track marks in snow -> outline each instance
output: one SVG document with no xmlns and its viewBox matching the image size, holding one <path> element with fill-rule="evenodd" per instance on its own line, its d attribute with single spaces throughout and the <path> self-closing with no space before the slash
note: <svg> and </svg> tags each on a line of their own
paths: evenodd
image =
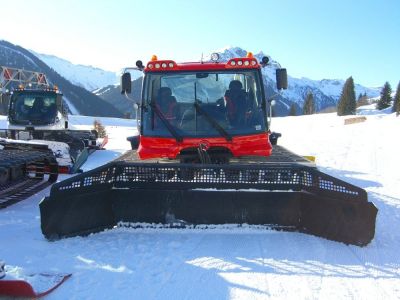
<svg viewBox="0 0 400 300">
<path fill-rule="evenodd" d="M 138 230 L 119 228 L 81 238 L 72 238 L 50 243 L 41 236 L 38 203 L 44 194 L 38 195 L 0 212 L 0 241 L 6 241 L 6 247 L 0 247 L 0 259 L 4 259 L 8 265 L 21 267 L 28 272 L 48 271 L 73 273 L 72 278 L 47 298 L 52 299 L 263 299 L 399 299 L 400 291 L 400 209 L 399 174 L 400 164 L 393 159 L 398 140 L 393 139 L 393 133 L 400 129 L 398 120 L 391 116 L 377 117 L 370 115 L 365 123 L 344 126 L 341 118 L 329 114 L 313 116 L 280 118 L 273 120 L 273 129 L 283 133 L 282 144 L 297 153 L 316 155 L 318 165 L 323 167 L 326 172 L 366 189 L 370 200 L 379 208 L 375 240 L 364 248 L 346 245 L 299 233 L 282 232 L 262 230 L 249 231 L 237 230 Z M 108 149 L 118 152 L 130 147 L 125 138 L 130 129 L 127 121 L 119 120 L 125 131 L 115 125 L 113 119 L 104 119 L 103 124 L 109 129 L 110 139 Z M 85 120 L 85 128 L 91 127 L 94 119 L 73 117 L 78 121 Z"/>
<path fill-rule="evenodd" d="M 174 292 L 169 289 L 170 286 L 173 285 L 179 290 L 180 298 L 185 299 L 184 294 L 188 292 L 191 288 L 186 279 L 181 278 L 182 274 L 186 274 L 189 272 L 188 267 L 186 261 L 191 258 L 191 255 L 196 252 L 201 244 L 204 237 L 200 236 L 196 236 L 189 238 L 185 236 L 177 236 L 179 243 L 174 239 L 173 241 L 168 243 L 169 249 L 166 249 L 168 253 L 166 253 L 167 257 L 171 251 L 179 253 L 178 257 L 173 257 L 173 260 L 167 261 L 168 266 L 169 265 L 167 270 L 159 270 L 160 274 L 161 273 L 165 272 L 165 280 L 162 285 L 153 292 L 150 298 L 157 298 L 162 297 L 173 298 Z M 197 282 L 200 279 L 196 278 Z"/>
</svg>

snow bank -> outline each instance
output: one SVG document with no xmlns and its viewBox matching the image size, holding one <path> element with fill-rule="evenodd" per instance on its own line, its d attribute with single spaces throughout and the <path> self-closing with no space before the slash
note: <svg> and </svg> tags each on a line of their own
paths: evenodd
<svg viewBox="0 0 400 300">
<path fill-rule="evenodd" d="M 375 240 L 365 248 L 350 246 L 298 233 L 282 232 L 253 228 L 197 230 L 178 230 L 117 228 L 88 236 L 65 239 L 55 242 L 49 242 L 41 235 L 38 205 L 41 198 L 50 191 L 45 190 L 27 200 L 0 211 L 0 260 L 5 260 L 10 271 L 17 269 L 21 272 L 51 272 L 73 273 L 72 278 L 52 294 L 47 299 L 349 299 L 398 299 L 400 292 L 400 231 L 400 180 L 398 152 L 399 146 L 400 119 L 391 114 L 376 113 L 367 115 L 367 121 L 344 126 L 344 118 L 329 114 L 295 117 L 273 118 L 273 129 L 284 134 L 279 143 L 298 153 L 316 155 L 318 167 L 328 173 L 365 188 L 369 198 L 379 208 Z M 116 155 L 130 146 L 125 140 L 127 133 L 133 133 L 130 120 L 102 119 L 111 137 L 109 150 Z M 85 127 L 92 125 L 92 118 L 77 118 L 72 121 L 77 126 Z"/>
</svg>

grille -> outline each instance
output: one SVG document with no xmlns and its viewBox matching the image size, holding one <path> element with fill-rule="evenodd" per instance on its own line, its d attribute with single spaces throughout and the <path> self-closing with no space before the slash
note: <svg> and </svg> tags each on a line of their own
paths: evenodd
<svg viewBox="0 0 400 300">
<path fill-rule="evenodd" d="M 53 189 L 57 192 L 74 192 L 79 193 L 81 189 L 154 189 L 168 190 L 203 189 L 251 189 L 271 191 L 306 191 L 314 193 L 333 193 L 332 196 L 347 198 L 352 197 L 357 198 L 364 197 L 365 191 L 355 186 L 321 172 L 314 168 L 296 164 L 290 165 L 271 164 L 265 165 L 207 165 L 164 163 L 143 163 L 113 162 L 96 169 L 78 175 L 54 185 Z"/>
</svg>

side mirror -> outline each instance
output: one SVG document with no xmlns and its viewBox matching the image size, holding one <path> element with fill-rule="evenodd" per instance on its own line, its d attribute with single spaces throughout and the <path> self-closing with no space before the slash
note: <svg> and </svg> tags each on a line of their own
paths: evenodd
<svg viewBox="0 0 400 300">
<path fill-rule="evenodd" d="M 287 89 L 288 88 L 288 84 L 287 71 L 285 68 L 278 68 L 280 69 L 276 69 L 276 77 L 277 89 L 279 90 L 283 89 Z"/>
<path fill-rule="evenodd" d="M 130 94 L 131 92 L 132 87 L 131 80 L 131 74 L 128 72 L 122 74 L 121 79 L 120 86 L 121 84 L 121 94 L 125 94 L 126 93 Z"/>
</svg>

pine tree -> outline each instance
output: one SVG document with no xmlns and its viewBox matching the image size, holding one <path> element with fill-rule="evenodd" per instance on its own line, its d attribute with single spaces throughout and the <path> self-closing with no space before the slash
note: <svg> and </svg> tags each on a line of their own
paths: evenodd
<svg viewBox="0 0 400 300">
<path fill-rule="evenodd" d="M 348 115 L 355 114 L 356 112 L 356 99 L 355 92 L 354 81 L 352 77 L 349 77 L 346 81 L 343 87 L 343 89 L 338 103 L 338 107 L 337 112 L 338 116 Z"/>
<path fill-rule="evenodd" d="M 392 111 L 395 112 L 396 112 L 397 117 L 400 113 L 400 83 L 399 81 L 394 99 L 393 107 Z"/>
<path fill-rule="evenodd" d="M 386 82 L 383 87 L 380 94 L 381 95 L 376 107 L 379 110 L 385 109 L 391 105 L 392 98 L 391 96 L 392 90 L 390 85 L 389 82 Z"/>
<path fill-rule="evenodd" d="M 310 114 L 314 114 L 316 111 L 314 98 L 312 93 L 310 92 L 308 96 L 309 101 L 310 105 L 310 111 L 309 109 Z"/>
<path fill-rule="evenodd" d="M 306 115 L 314 114 L 315 112 L 315 107 L 314 98 L 312 92 L 308 92 L 308 93 L 304 102 L 303 109 L 303 114 Z"/>
<path fill-rule="evenodd" d="M 289 116 L 295 116 L 297 115 L 296 108 L 295 104 L 293 102 L 290 107 L 290 109 L 288 115 Z"/>
<path fill-rule="evenodd" d="M 369 104 L 368 100 L 368 96 L 367 96 L 366 92 L 363 94 L 360 93 L 359 97 L 357 101 L 357 105 L 355 106 L 359 107 L 364 105 L 368 105 Z"/>
<path fill-rule="evenodd" d="M 306 115 L 309 110 L 308 94 L 308 92 L 303 103 L 303 114 Z"/>
<path fill-rule="evenodd" d="M 97 131 L 99 139 L 100 138 L 104 138 L 107 134 L 105 128 L 101 123 L 99 120 L 94 120 L 94 129 Z"/>
</svg>

